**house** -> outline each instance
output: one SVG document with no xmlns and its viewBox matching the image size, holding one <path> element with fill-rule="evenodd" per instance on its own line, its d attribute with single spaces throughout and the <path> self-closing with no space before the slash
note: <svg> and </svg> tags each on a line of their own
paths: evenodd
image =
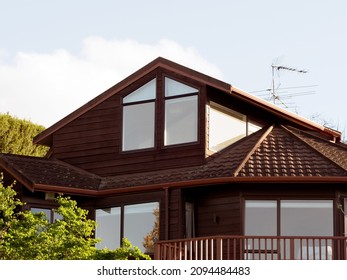
<svg viewBox="0 0 347 280">
<path fill-rule="evenodd" d="M 155 259 L 347 259 L 345 212 L 347 208 L 347 145 L 341 142 L 341 133 L 299 116 L 253 96 L 227 83 L 159 57 L 53 125 L 35 137 L 34 143 L 49 146 L 50 150 L 45 158 L 40 158 L 7 154 L 0 154 L 0 171 L 4 173 L 6 182 L 17 181 L 16 188 L 21 198 L 32 211 L 45 211 L 50 219 L 55 219 L 52 210 L 56 205 L 53 199 L 58 193 L 68 194 L 90 213 L 90 217 L 98 222 L 96 236 L 102 238 L 101 247 L 116 248 L 123 237 L 129 238 L 131 242 L 146 251 L 152 249 L 143 245 L 144 237 L 158 230 L 154 254 Z"/>
</svg>

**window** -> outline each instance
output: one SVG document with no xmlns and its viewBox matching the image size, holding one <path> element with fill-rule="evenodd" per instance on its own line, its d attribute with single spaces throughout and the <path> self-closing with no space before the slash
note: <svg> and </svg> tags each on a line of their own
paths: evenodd
<svg viewBox="0 0 347 280">
<path fill-rule="evenodd" d="M 123 98 L 122 145 L 122 151 L 128 151 L 153 148 L 155 147 L 156 124 L 155 120 L 163 120 L 164 128 L 160 125 L 158 128 L 157 134 L 161 135 L 160 139 L 164 139 L 163 143 L 165 146 L 196 142 L 198 141 L 198 89 L 172 79 L 165 77 L 164 82 L 163 93 L 157 93 L 157 79 L 154 79 L 129 94 Z M 158 104 L 158 108 L 164 108 L 164 111 L 160 110 L 156 111 L 156 104 Z"/>
<path fill-rule="evenodd" d="M 277 201 L 247 200 L 245 207 L 245 234 L 250 236 L 254 235 L 271 236 L 277 236 Z"/>
<path fill-rule="evenodd" d="M 118 248 L 123 237 L 128 238 L 131 243 L 135 246 L 138 246 L 142 251 L 147 252 L 149 251 L 148 241 L 148 237 L 152 238 L 154 234 L 158 234 L 159 218 L 159 202 L 152 202 L 150 203 L 135 204 L 96 210 L 96 221 L 97 225 L 96 232 L 96 237 L 101 238 L 101 242 L 97 244 L 97 248 L 102 248 L 107 247 L 111 249 Z"/>
<path fill-rule="evenodd" d="M 245 218 L 245 235 L 270 235 L 275 236 L 279 234 L 283 236 L 333 236 L 333 200 L 251 200 L 247 200 L 245 204 L 245 209 L 246 213 Z M 278 219 L 278 213 L 280 213 Z"/>
<path fill-rule="evenodd" d="M 33 207 L 32 209 L 31 207 L 31 212 L 34 213 L 38 213 L 43 212 L 46 216 L 50 223 L 52 223 L 56 220 L 58 219 L 62 219 L 62 216 L 60 214 L 56 213 L 51 209 L 47 208 L 37 208 Z"/>
<path fill-rule="evenodd" d="M 156 79 L 153 79 L 135 91 L 123 98 L 123 127 L 122 150 L 125 151 L 149 148 L 154 148 L 155 119 L 155 110 L 156 88 Z"/>
<path fill-rule="evenodd" d="M 249 135 L 259 130 L 263 127 L 262 125 L 254 121 L 248 121 L 247 135 Z"/>
<path fill-rule="evenodd" d="M 294 236 L 292 235 L 301 236 L 333 236 L 333 201 L 329 200 L 281 200 L 281 235 Z"/>
<path fill-rule="evenodd" d="M 172 145 L 192 142 L 196 142 L 198 139 L 198 89 L 189 86 L 166 77 L 165 80 L 165 120 L 164 145 Z"/>
<path fill-rule="evenodd" d="M 106 247 L 113 249 L 120 247 L 121 236 L 120 231 L 121 211 L 121 207 L 112 207 L 114 208 L 96 209 L 96 220 L 97 224 L 96 231 L 96 237 L 101 238 L 101 242 L 95 245 L 99 249 Z"/>
<path fill-rule="evenodd" d="M 261 129 L 261 125 L 257 123 L 253 122 L 247 121 L 247 116 L 231 109 L 215 103 L 211 102 L 209 109 L 209 134 L 208 136 L 209 150 L 217 152 L 246 136 L 251 134 Z"/>
<path fill-rule="evenodd" d="M 252 236 L 333 236 L 333 200 L 247 200 L 245 204 L 245 235 Z M 250 259 L 256 258 L 263 259 L 275 258 L 281 255 L 287 259 L 291 258 L 290 251 L 283 248 L 288 248 L 292 245 L 293 249 L 294 258 L 303 259 L 308 259 L 331 258 L 330 249 L 331 251 L 332 242 L 328 240 L 318 240 L 302 239 L 304 240 L 294 239 L 293 245 L 289 239 L 279 241 L 261 238 L 259 239 L 247 239 L 245 246 L 245 258 Z M 251 253 L 256 251 L 256 255 Z"/>
<path fill-rule="evenodd" d="M 209 149 L 213 151 L 218 151 L 226 147 L 242 138 L 246 136 L 246 116 L 235 111 L 217 104 L 212 103 L 210 107 L 209 118 Z"/>
<path fill-rule="evenodd" d="M 194 204 L 191 202 L 185 202 L 185 232 L 186 230 L 185 236 L 186 238 L 190 238 L 195 237 L 195 230 L 194 211 Z"/>
</svg>

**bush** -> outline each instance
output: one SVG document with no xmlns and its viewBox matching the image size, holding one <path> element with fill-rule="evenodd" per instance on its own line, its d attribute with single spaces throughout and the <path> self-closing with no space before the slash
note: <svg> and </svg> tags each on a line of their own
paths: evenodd
<svg viewBox="0 0 347 280">
<path fill-rule="evenodd" d="M 97 250 L 94 259 L 99 260 L 150 260 L 151 258 L 147 255 L 141 252 L 141 251 L 137 246 L 133 246 L 128 239 L 124 238 L 122 241 L 122 243 L 121 247 L 114 250 L 110 250 L 106 248 L 105 249 Z"/>
<path fill-rule="evenodd" d="M 57 200 L 59 207 L 54 211 L 62 217 L 50 224 L 44 213 L 33 213 L 30 211 L 19 211 L 24 204 L 15 198 L 16 193 L 11 186 L 5 187 L 3 186 L 1 173 L 0 176 L 0 260 L 7 260 L 103 260 L 150 259 L 148 255 L 143 254 L 138 247 L 134 247 L 127 239 L 124 239 L 121 247 L 115 250 L 104 249 L 99 250 L 94 247 L 100 240 L 94 237 L 96 222 L 87 218 L 88 211 L 78 207 L 76 201 L 72 200 L 68 197 L 58 197 Z"/>
</svg>

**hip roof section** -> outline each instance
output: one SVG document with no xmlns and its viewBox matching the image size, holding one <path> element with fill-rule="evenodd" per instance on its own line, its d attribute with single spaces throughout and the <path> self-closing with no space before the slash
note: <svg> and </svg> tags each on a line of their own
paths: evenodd
<svg viewBox="0 0 347 280">
<path fill-rule="evenodd" d="M 264 128 L 240 140 L 208 158 L 204 164 L 197 166 L 185 168 L 179 168 L 157 171 L 105 177 L 100 177 L 56 159 L 41 158 L 4 154 L 0 154 L 0 169 L 6 172 L 31 190 L 60 192 L 98 196 L 111 193 L 136 191 L 147 189 L 178 187 L 186 187 L 238 182 L 299 182 L 303 183 L 317 182 L 333 182 L 347 183 L 347 144 L 337 144 L 311 134 L 306 131 L 282 125 L 274 125 Z"/>
</svg>

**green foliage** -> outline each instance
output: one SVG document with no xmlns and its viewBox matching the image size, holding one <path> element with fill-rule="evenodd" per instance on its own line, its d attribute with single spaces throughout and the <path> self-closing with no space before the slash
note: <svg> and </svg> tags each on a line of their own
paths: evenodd
<svg viewBox="0 0 347 280">
<path fill-rule="evenodd" d="M 2 183 L 3 177 L 1 173 L 0 176 L 0 243 L 5 233 L 10 226 L 11 225 L 11 221 L 15 218 L 16 214 L 16 208 L 22 205 L 22 204 L 19 200 L 15 198 L 16 192 L 13 190 L 12 185 L 7 187 L 4 187 Z"/>
<path fill-rule="evenodd" d="M 7 197 L 0 212 L 0 216 L 4 216 L 6 222 L 2 222 L 1 229 L 2 234 L 0 240 L 0 259 L 9 259 L 14 260 L 19 259 L 42 260 L 62 260 L 85 259 L 93 259 L 96 251 L 95 246 L 98 240 L 93 237 L 95 226 L 95 221 L 87 219 L 87 211 L 78 207 L 76 202 L 67 197 L 58 197 L 59 208 L 55 210 L 62 218 L 50 223 L 44 213 L 33 213 L 30 211 L 7 211 L 7 209 L 14 209 L 18 203 L 13 197 L 14 192 L 10 192 L 10 187 L 4 188 L 1 183 L 0 188 L 0 197 Z"/>
<path fill-rule="evenodd" d="M 124 238 L 122 241 L 122 243 L 121 247 L 114 250 L 110 250 L 106 248 L 101 250 L 96 250 L 96 254 L 94 259 L 101 260 L 150 260 L 151 258 L 147 255 L 141 252 L 141 251 L 137 246 L 133 246 L 128 239 Z"/>
<path fill-rule="evenodd" d="M 20 119 L 13 117 L 8 114 L 0 114 L 0 152 L 5 153 L 34 156 L 43 156 L 48 152 L 48 147 L 36 145 L 33 144 L 33 138 L 45 129 L 43 126 L 37 125 L 29 121 Z"/>
<path fill-rule="evenodd" d="M 78 207 L 76 202 L 68 197 L 58 197 L 57 200 L 59 207 L 54 210 L 60 217 L 51 224 L 44 213 L 33 213 L 30 211 L 20 211 L 20 207 L 24 205 L 15 197 L 16 193 L 11 186 L 5 187 L 2 182 L 2 178 L 0 176 L 0 260 L 87 260 L 96 259 L 101 260 L 108 259 L 112 260 L 137 259 L 150 259 L 148 255 L 143 254 L 138 247 L 132 246 L 130 242 L 125 239 L 121 247 L 115 250 L 109 250 L 107 249 L 99 250 L 94 247 L 99 240 L 94 238 L 94 233 L 96 226 L 96 222 L 87 218 L 88 211 Z"/>
</svg>

